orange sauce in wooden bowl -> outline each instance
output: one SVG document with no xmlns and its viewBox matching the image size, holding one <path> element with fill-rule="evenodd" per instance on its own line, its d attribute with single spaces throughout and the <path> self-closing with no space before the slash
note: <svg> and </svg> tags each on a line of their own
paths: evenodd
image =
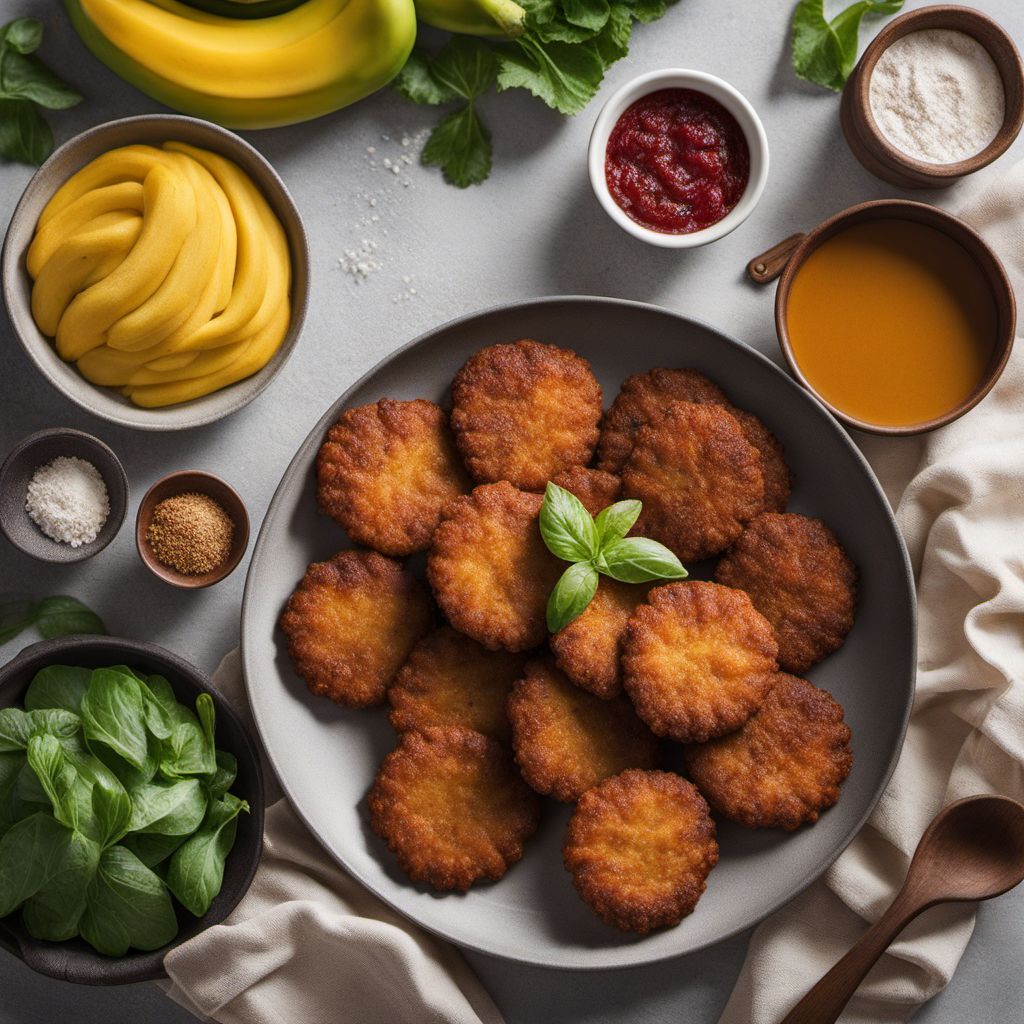
<svg viewBox="0 0 1024 1024">
<path fill-rule="evenodd" d="M 990 285 L 974 259 L 960 244 L 939 230 L 917 222 L 893 218 L 854 223 L 819 244 L 806 258 L 792 280 L 785 316 L 792 356 L 809 385 L 830 405 L 854 419 L 879 426 L 898 427 L 928 422 L 955 409 L 977 389 L 990 365 L 997 338 L 997 308 Z"/>
</svg>

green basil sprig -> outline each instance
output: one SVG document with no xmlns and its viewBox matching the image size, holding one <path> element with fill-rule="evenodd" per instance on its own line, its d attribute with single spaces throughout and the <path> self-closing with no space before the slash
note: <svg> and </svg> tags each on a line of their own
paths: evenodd
<svg viewBox="0 0 1024 1024">
<path fill-rule="evenodd" d="M 641 513 L 642 503 L 637 500 L 624 500 L 605 508 L 594 518 L 572 492 L 548 482 L 539 518 L 541 535 L 547 547 L 556 557 L 572 563 L 563 574 L 550 594 L 547 609 L 547 625 L 550 632 L 558 632 L 583 612 L 595 595 L 601 574 L 622 582 L 639 583 L 660 579 L 682 579 L 689 575 L 678 559 L 666 546 L 647 538 L 626 536 Z"/>
</svg>

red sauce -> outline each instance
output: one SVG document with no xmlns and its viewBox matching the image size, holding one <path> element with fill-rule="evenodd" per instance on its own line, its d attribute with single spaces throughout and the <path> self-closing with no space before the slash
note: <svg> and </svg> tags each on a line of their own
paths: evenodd
<svg viewBox="0 0 1024 1024">
<path fill-rule="evenodd" d="M 655 231 L 670 234 L 684 234 L 704 229 L 723 219 L 738 203 L 749 181 L 749 144 L 734 116 L 715 100 L 697 90 L 674 88 L 653 92 L 631 105 L 618 120 L 611 132 L 606 150 L 605 171 L 608 188 L 616 203 L 635 221 Z"/>
</svg>

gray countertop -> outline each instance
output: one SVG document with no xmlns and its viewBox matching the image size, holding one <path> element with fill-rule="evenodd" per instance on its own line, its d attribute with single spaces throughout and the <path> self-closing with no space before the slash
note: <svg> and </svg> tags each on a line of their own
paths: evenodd
<svg viewBox="0 0 1024 1024">
<path fill-rule="evenodd" d="M 38 376 L 4 323 L 0 329 L 0 455 L 26 434 L 50 426 L 72 426 L 94 433 L 111 445 L 125 464 L 132 492 L 127 524 L 109 548 L 91 561 L 65 568 L 34 562 L 0 541 L 0 592 L 73 593 L 101 612 L 111 632 L 158 642 L 210 670 L 237 642 L 245 565 L 210 591 L 176 592 L 149 575 L 137 559 L 131 526 L 138 500 L 153 480 L 174 469 L 199 468 L 221 475 L 240 491 L 257 527 L 290 456 L 329 403 L 385 354 L 439 322 L 490 304 L 547 294 L 602 294 L 655 302 L 707 320 L 778 360 L 770 292 L 747 284 L 742 271 L 749 257 L 855 201 L 901 194 L 865 172 L 851 157 L 839 131 L 837 97 L 798 81 L 789 68 L 787 23 L 793 0 L 682 0 L 660 23 L 636 28 L 631 56 L 612 69 L 601 96 L 637 73 L 665 66 L 691 66 L 724 76 L 747 96 L 763 118 L 771 148 L 771 173 L 761 205 L 742 227 L 711 247 L 683 253 L 649 248 L 613 226 L 591 195 L 585 169 L 586 142 L 600 100 L 572 121 L 558 116 L 524 93 L 487 97 L 481 108 L 495 139 L 495 172 L 484 186 L 460 192 L 443 184 L 438 173 L 400 159 L 414 153 L 437 112 L 408 104 L 389 91 L 314 123 L 247 135 L 281 172 L 306 220 L 312 255 L 311 311 L 302 341 L 284 372 L 262 396 L 241 412 L 208 427 L 172 436 L 116 429 L 69 404 Z M 509 1021 L 712 1022 L 724 1005 L 744 956 L 749 933 L 694 956 L 648 968 L 584 975 L 525 968 L 475 954 L 469 958 Z M 1018 1021 L 1024 994 L 1018 951 L 1024 947 L 1024 890 L 981 908 L 977 929 L 953 984 L 915 1018 L 929 1024 Z M 77 988 L 37 977 L 12 958 L 0 955 L 0 1024 L 48 1022 L 71 1016 L 80 1024 L 136 1019 L 155 1024 L 193 1020 L 151 984 L 113 990 Z M 33 13 L 47 24 L 42 56 L 88 97 L 78 109 L 50 117 L 59 142 L 94 123 L 158 107 L 91 59 L 53 2 L 21 0 L 2 4 L 4 19 Z M 32 171 L 5 164 L 0 167 L 0 220 L 5 223 Z M 1024 38 L 1024 7 L 1016 0 L 977 0 L 1019 40 Z M 364 281 L 344 272 L 338 259 L 369 248 L 375 268 Z M 979 182 L 1024 155 L 1024 140 L 974 180 Z M 924 198 L 955 209 L 963 185 Z M 385 156 L 404 168 L 397 176 L 383 166 Z M 13 644 L 0 649 L 0 660 L 14 655 Z"/>
</svg>

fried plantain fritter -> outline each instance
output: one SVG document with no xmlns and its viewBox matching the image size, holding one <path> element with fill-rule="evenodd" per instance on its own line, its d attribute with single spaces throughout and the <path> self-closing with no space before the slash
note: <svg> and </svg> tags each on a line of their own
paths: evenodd
<svg viewBox="0 0 1024 1024">
<path fill-rule="evenodd" d="M 620 499 L 621 481 L 618 476 L 600 470 L 582 467 L 573 467 L 556 475 L 552 482 L 574 494 L 593 517 Z"/>
<path fill-rule="evenodd" d="M 507 482 L 477 486 L 470 494 L 456 499 L 446 507 L 427 556 L 427 576 L 436 598 L 451 625 L 490 649 L 527 650 L 543 643 L 547 635 L 545 613 L 548 596 L 565 567 L 546 548 L 540 534 L 538 519 L 542 496 L 519 490 Z"/>
<path fill-rule="evenodd" d="M 386 689 L 413 646 L 430 628 L 434 614 L 427 589 L 396 561 L 374 552 L 343 550 L 325 562 L 311 563 L 279 619 L 295 669 L 314 694 L 325 696 L 350 708 L 363 708 L 383 702 Z"/>
<path fill-rule="evenodd" d="M 564 863 L 580 896 L 606 924 L 643 935 L 656 928 L 674 926 L 693 911 L 706 888 L 706 879 L 720 858 L 715 826 L 704 799 L 690 782 L 670 772 L 630 769 L 604 781 L 582 795 L 571 818 L 563 851 Z"/>
<path fill-rule="evenodd" d="M 777 646 L 770 623 L 756 611 L 746 593 L 708 582 L 694 581 L 660 586 L 651 591 L 647 603 L 639 605 L 627 624 L 622 661 L 624 686 L 639 715 L 656 734 L 684 742 L 701 742 L 739 728 L 760 705 L 777 669 Z"/>
<path fill-rule="evenodd" d="M 511 741 L 511 729 L 506 712 L 506 702 L 515 681 L 523 674 L 525 655 L 486 649 L 475 641 L 445 625 L 422 639 L 413 649 L 386 693 L 391 707 L 390 722 L 398 733 L 433 726 L 458 726 L 469 728 L 506 743 Z"/>
<path fill-rule="evenodd" d="M 427 549 L 445 503 L 472 487 L 460 458 L 444 410 L 427 400 L 397 401 L 385 398 L 373 404 L 345 410 L 329 431 L 317 457 L 318 501 L 321 509 L 337 521 L 354 541 L 396 557 Z"/>
<path fill-rule="evenodd" d="M 831 695 L 800 678 L 779 673 L 760 708 L 738 731 L 711 742 L 686 748 L 685 755 L 690 776 L 717 813 L 751 828 L 779 827 L 791 832 L 803 824 L 816 822 L 821 812 L 837 803 L 841 784 L 851 770 L 850 730 L 843 720 L 843 709 Z"/>
<path fill-rule="evenodd" d="M 601 390 L 588 362 L 572 351 L 526 339 L 508 344 L 498 344 L 477 351 L 456 374 L 451 387 L 453 407 L 450 421 L 463 457 L 473 480 L 484 483 L 506 480 L 525 490 L 542 490 L 550 479 L 567 467 L 587 465 L 596 446 L 602 407 Z"/>
<path fill-rule="evenodd" d="M 738 422 L 747 441 L 757 450 L 764 483 L 764 494 L 759 511 L 783 512 L 787 507 L 793 484 L 793 475 L 785 460 L 783 447 L 773 433 L 753 414 L 731 405 L 727 409 Z"/>
<path fill-rule="evenodd" d="M 856 597 L 856 569 L 832 531 L 820 520 L 793 513 L 782 514 L 766 513 L 755 518 L 719 563 L 714 576 L 719 583 L 747 591 L 755 607 L 766 617 L 776 631 L 780 665 L 789 672 L 802 673 L 840 647 L 854 624 Z"/>
<path fill-rule="evenodd" d="M 514 757 L 526 781 L 536 792 L 570 803 L 601 780 L 630 767 L 653 768 L 657 754 L 657 739 L 638 718 L 627 700 L 621 697 L 603 700 L 577 688 L 547 658 L 527 664 L 525 677 L 516 682 L 506 708 L 512 727 Z"/>
<path fill-rule="evenodd" d="M 634 531 L 665 544 L 684 562 L 698 561 L 721 552 L 739 536 L 745 524 L 760 511 L 764 496 L 764 484 L 758 451 L 747 441 L 736 419 L 719 404 L 675 402 L 655 422 L 640 428 L 622 474 L 623 497 L 640 499 L 644 505 Z"/>
<path fill-rule="evenodd" d="M 510 756 L 499 742 L 472 730 L 455 727 L 434 727 L 400 734 L 398 746 L 384 758 L 368 795 L 372 829 L 396 856 L 400 867 L 413 882 L 427 884 L 438 890 L 466 890 L 479 879 L 497 880 L 522 857 L 524 842 L 536 830 L 539 819 L 539 799 L 521 779 Z"/>
<path fill-rule="evenodd" d="M 558 667 L 578 686 L 604 699 L 614 697 L 622 692 L 621 661 L 622 642 L 628 620 L 638 604 L 645 600 L 651 584 L 627 584 L 601 575 L 596 594 L 582 613 L 550 639 L 549 643 Z"/>
</svg>

